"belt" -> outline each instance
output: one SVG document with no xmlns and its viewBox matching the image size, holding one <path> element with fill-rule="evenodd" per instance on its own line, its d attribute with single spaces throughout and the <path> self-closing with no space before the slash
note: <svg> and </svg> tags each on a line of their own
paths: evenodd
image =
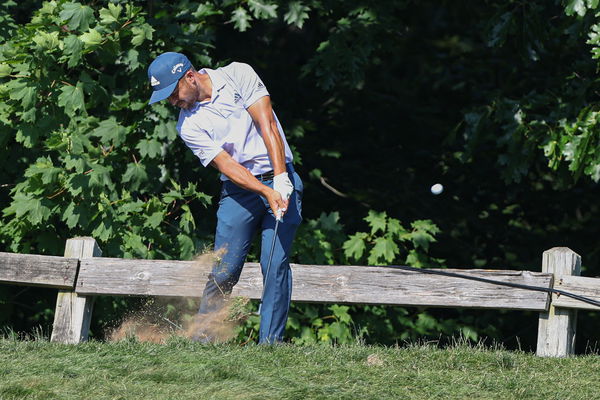
<svg viewBox="0 0 600 400">
<path fill-rule="evenodd" d="M 261 181 L 273 180 L 274 176 L 274 171 L 272 170 L 265 173 L 256 175 L 255 176 L 256 178 Z"/>
</svg>

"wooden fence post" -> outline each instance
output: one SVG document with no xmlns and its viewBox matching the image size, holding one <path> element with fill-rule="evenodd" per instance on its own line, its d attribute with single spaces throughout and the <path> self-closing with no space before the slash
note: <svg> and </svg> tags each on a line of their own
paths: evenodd
<svg viewBox="0 0 600 400">
<path fill-rule="evenodd" d="M 51 342 L 70 343 L 79 343 L 87 340 L 93 307 L 94 296 L 78 296 L 74 291 L 59 291 L 56 308 L 51 338 Z M 65 257 L 82 259 L 101 256 L 101 251 L 94 238 L 89 237 L 80 237 L 67 240 L 64 255 Z"/>
<path fill-rule="evenodd" d="M 564 308 L 556 308 L 553 301 L 552 301 L 548 312 L 540 312 L 536 355 L 546 357 L 566 357 L 573 354 L 575 345 L 576 329 L 577 310 L 573 310 Z M 555 281 L 561 276 L 568 275 L 574 275 L 579 276 L 581 267 L 581 257 L 570 249 L 565 247 L 556 247 L 543 252 L 542 263 L 542 272 L 554 273 L 554 278 L 553 287 L 559 282 Z M 557 295 L 553 294 L 551 298 L 555 299 Z"/>
</svg>

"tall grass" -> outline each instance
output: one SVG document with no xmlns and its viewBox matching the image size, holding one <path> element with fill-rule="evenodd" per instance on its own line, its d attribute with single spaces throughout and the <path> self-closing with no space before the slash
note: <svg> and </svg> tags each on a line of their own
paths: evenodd
<svg viewBox="0 0 600 400">
<path fill-rule="evenodd" d="M 497 346 L 471 345 L 461 339 L 443 350 L 432 344 L 411 344 L 401 347 L 384 347 L 359 345 L 337 346 L 322 345 L 298 346 L 284 344 L 275 346 L 222 344 L 216 345 L 195 343 L 183 338 L 173 337 L 164 344 L 142 343 L 133 338 L 111 343 L 91 342 L 78 345 L 63 345 L 41 340 L 19 340 L 18 335 L 9 335 L 0 340 L 0 399 L 298 399 L 583 399 L 600 398 L 600 358 L 597 354 L 564 359 L 539 358 L 530 353 L 506 351 Z"/>
</svg>

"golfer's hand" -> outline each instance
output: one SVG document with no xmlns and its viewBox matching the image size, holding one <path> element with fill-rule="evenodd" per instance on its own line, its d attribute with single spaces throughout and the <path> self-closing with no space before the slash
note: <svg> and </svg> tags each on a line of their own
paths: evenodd
<svg viewBox="0 0 600 400">
<path fill-rule="evenodd" d="M 293 192 L 294 187 L 290 180 L 287 172 L 284 172 L 273 177 L 273 189 L 281 194 L 282 199 L 288 201 Z"/>
<path fill-rule="evenodd" d="M 288 204 L 288 200 L 283 200 L 281 194 L 277 191 L 272 189 L 267 193 L 266 198 L 273 213 L 276 217 L 276 219 L 280 219 L 284 215 L 287 210 Z"/>
</svg>

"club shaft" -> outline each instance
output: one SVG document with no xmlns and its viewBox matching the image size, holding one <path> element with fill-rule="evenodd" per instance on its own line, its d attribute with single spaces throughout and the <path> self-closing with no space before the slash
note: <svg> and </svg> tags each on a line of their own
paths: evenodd
<svg viewBox="0 0 600 400">
<path fill-rule="evenodd" d="M 269 280 L 269 274 L 272 262 L 273 255 L 277 236 L 279 221 L 281 220 L 276 219 L 272 241 L 268 261 L 266 273 L 263 280 L 263 287 L 258 312 L 260 315 L 264 296 L 266 289 L 267 284 Z"/>
</svg>

